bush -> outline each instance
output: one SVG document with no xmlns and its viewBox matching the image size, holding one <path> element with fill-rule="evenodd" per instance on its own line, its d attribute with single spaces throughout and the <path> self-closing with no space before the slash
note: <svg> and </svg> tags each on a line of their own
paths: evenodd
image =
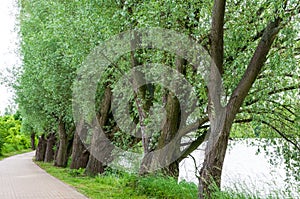
<svg viewBox="0 0 300 199">
<path fill-rule="evenodd" d="M 21 122 L 20 120 L 16 120 L 14 116 L 10 116 L 6 115 L 7 116 L 0 116 L 0 155 L 4 153 L 6 153 L 27 149 L 30 147 L 30 140 L 29 136 L 22 133 L 21 132 Z"/>
</svg>

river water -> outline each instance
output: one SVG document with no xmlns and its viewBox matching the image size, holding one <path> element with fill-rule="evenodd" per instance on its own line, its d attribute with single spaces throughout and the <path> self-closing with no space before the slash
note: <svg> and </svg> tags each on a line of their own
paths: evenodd
<svg viewBox="0 0 300 199">
<path fill-rule="evenodd" d="M 248 144 L 250 140 L 240 140 L 238 141 L 230 141 L 227 151 L 224 163 L 221 186 L 223 191 L 225 189 L 230 189 L 242 191 L 255 195 L 261 198 L 265 198 L 269 195 L 279 195 L 279 198 L 300 198 L 300 195 L 297 191 L 297 187 L 290 186 L 289 194 L 292 196 L 287 196 L 286 189 L 287 185 L 295 184 L 292 182 L 285 182 L 286 174 L 284 163 L 282 157 L 278 157 L 279 161 L 279 164 L 275 166 L 271 165 L 264 151 L 257 154 L 258 147 L 253 145 Z M 191 182 L 198 183 L 195 173 L 196 169 L 194 160 L 190 157 L 181 162 L 180 167 L 179 181 L 184 180 Z M 203 162 L 204 152 L 204 145 L 201 146 L 191 154 L 195 158 L 197 167 L 200 167 Z M 267 149 L 272 151 L 272 146 Z"/>
</svg>

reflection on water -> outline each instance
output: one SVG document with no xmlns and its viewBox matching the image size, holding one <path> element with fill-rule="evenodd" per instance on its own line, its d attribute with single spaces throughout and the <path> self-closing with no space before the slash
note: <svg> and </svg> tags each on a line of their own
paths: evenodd
<svg viewBox="0 0 300 199">
<path fill-rule="evenodd" d="M 256 155 L 257 149 L 258 147 L 247 144 L 247 140 L 241 140 L 237 141 L 230 141 L 225 159 L 222 176 L 222 189 L 228 188 L 242 190 L 246 190 L 251 193 L 261 197 L 265 197 L 268 195 L 280 192 L 285 191 L 288 184 L 284 181 L 286 177 L 283 160 L 283 158 L 277 157 L 280 159 L 278 165 L 274 166 L 268 163 L 268 159 L 263 151 Z M 195 164 L 192 158 L 189 157 L 181 162 L 180 167 L 180 173 L 179 180 L 185 180 L 189 182 L 199 183 L 195 175 Z M 196 164 L 199 168 L 202 163 L 204 155 L 203 146 L 202 144 L 198 149 L 191 154 L 194 158 L 195 156 Z M 296 189 L 292 192 L 293 198 L 300 198 L 299 192 L 297 194 Z M 272 148 L 268 149 L 272 151 Z"/>
</svg>

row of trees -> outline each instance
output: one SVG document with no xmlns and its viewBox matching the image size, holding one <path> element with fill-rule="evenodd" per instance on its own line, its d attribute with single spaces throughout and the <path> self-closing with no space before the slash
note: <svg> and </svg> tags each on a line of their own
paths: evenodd
<svg viewBox="0 0 300 199">
<path fill-rule="evenodd" d="M 178 176 L 178 163 L 206 140 L 208 144 L 202 169 L 199 173 L 199 197 L 203 198 L 205 193 L 210 194 L 211 179 L 220 187 L 222 167 L 231 130 L 249 132 L 257 134 L 266 134 L 270 137 L 281 137 L 290 144 L 277 151 L 284 154 L 291 168 L 299 168 L 299 139 L 300 125 L 299 94 L 300 81 L 299 54 L 300 45 L 298 20 L 300 8 L 297 1 L 227 1 L 223 0 L 207 1 L 132 1 L 72 1 L 20 0 L 21 49 L 23 58 L 23 65 L 17 76 L 15 83 L 18 104 L 22 115 L 24 128 L 32 132 L 45 132 L 40 138 L 37 156 L 37 160 L 54 161 L 56 166 L 65 167 L 70 156 L 72 157 L 71 168 L 86 168 L 86 172 L 91 174 L 104 173 L 106 165 L 114 159 L 113 152 L 116 146 L 124 150 L 144 153 L 139 171 L 142 175 L 151 172 L 155 152 L 165 147 L 175 139 L 176 140 L 168 152 L 160 154 L 160 164 L 163 160 L 171 162 L 161 170 L 167 175 Z M 184 57 L 161 49 L 145 48 L 125 53 L 107 67 L 98 83 L 96 95 L 92 97 L 95 101 L 95 118 L 90 118 L 83 113 L 75 118 L 72 108 L 74 84 L 77 80 L 77 72 L 88 55 L 98 44 L 124 31 L 151 27 L 158 27 L 172 30 L 189 36 L 205 49 L 213 61 L 209 70 L 209 81 L 216 83 L 205 86 L 205 80 L 195 69 L 195 65 Z M 140 64 L 157 63 L 168 65 L 183 76 L 193 87 L 192 93 L 198 98 L 196 103 L 187 105 L 182 109 L 181 98 L 173 91 L 151 82 L 139 88 L 132 87 L 133 96 L 128 99 L 129 116 L 135 127 L 127 132 L 119 126 L 120 122 L 113 116 L 112 103 L 113 94 L 122 91 L 122 87 L 116 83 L 127 72 L 134 69 Z M 135 49 L 143 44 L 143 36 L 136 32 L 130 40 L 130 48 Z M 96 120 L 105 133 L 91 131 L 90 127 Z M 146 71 L 138 71 L 142 79 L 135 78 L 134 82 L 144 81 Z M 162 65 L 151 71 L 157 76 L 164 70 Z M 164 107 L 164 118 L 159 113 L 160 107 Z M 99 157 L 112 157 L 107 159 L 98 158 L 94 155 L 100 153 Z M 155 123 L 160 124 L 160 128 L 152 127 Z M 146 137 L 147 131 L 151 132 L 151 138 Z M 189 98 L 186 93 L 182 92 L 183 98 Z M 185 90 L 178 87 L 177 92 Z M 221 90 L 221 79 L 223 90 L 223 96 Z M 175 156 L 176 160 L 170 161 Z"/>
</svg>

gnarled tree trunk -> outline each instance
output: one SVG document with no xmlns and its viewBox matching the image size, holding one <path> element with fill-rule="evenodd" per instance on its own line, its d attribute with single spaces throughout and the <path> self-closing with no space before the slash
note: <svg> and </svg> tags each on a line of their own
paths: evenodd
<svg viewBox="0 0 300 199">
<path fill-rule="evenodd" d="M 33 134 L 32 132 L 30 136 L 31 140 L 31 149 L 34 150 L 36 149 L 35 144 L 35 135 L 36 135 L 33 131 Z"/>
<path fill-rule="evenodd" d="M 35 157 L 36 161 L 43 161 L 45 157 L 46 148 L 47 146 L 47 142 L 45 138 L 45 136 L 43 133 L 39 138 L 38 147 L 37 145 L 36 153 Z"/>
<path fill-rule="evenodd" d="M 182 118 L 180 103 L 175 93 L 168 91 L 166 98 L 166 121 L 164 122 L 160 137 L 158 143 L 157 149 L 161 149 L 165 147 L 175 138 L 178 133 L 181 120 L 185 120 L 187 118 Z M 145 155 L 142 162 L 140 170 L 140 174 L 146 174 L 151 167 L 151 164 L 157 165 L 158 164 L 152 161 L 159 161 L 159 164 L 163 166 L 162 171 L 165 175 L 171 176 L 177 178 L 178 178 L 179 174 L 179 162 L 176 157 L 179 157 L 180 149 L 180 139 L 173 143 L 173 146 L 169 147 L 160 154 L 158 160 L 153 158 L 153 154 L 150 153 Z M 186 62 L 182 57 L 177 57 L 175 61 L 175 65 L 178 72 L 184 75 L 186 73 L 185 68 Z M 150 106 L 146 109 L 148 112 L 151 106 L 151 103 L 147 102 Z M 177 93 L 184 94 L 180 90 L 176 90 Z"/>
<path fill-rule="evenodd" d="M 45 155 L 44 162 L 52 162 L 54 159 L 54 148 L 56 141 L 55 133 L 50 133 L 47 137 L 47 144 L 46 151 Z"/>
<path fill-rule="evenodd" d="M 181 117 L 180 114 L 181 113 L 180 109 L 180 105 L 178 100 L 175 96 L 174 93 L 169 92 L 167 96 L 166 111 L 166 120 L 162 130 L 161 135 L 158 142 L 158 149 L 159 149 L 163 148 L 173 140 L 178 132 Z M 177 178 L 179 174 L 179 164 L 176 160 L 174 163 L 174 156 L 178 156 L 175 154 L 178 153 L 180 149 L 180 143 L 176 143 L 179 145 L 176 145 L 168 150 L 167 150 L 165 154 L 160 154 L 160 162 L 164 165 L 168 165 L 162 169 L 163 173 L 170 176 Z"/>
<path fill-rule="evenodd" d="M 72 151 L 72 156 L 71 154 L 72 160 L 70 167 L 72 169 L 86 168 L 89 158 L 90 153 L 89 152 L 82 141 L 86 139 L 88 129 L 85 123 L 83 122 L 81 122 L 76 129 L 76 131 L 74 135 Z"/>
<path fill-rule="evenodd" d="M 114 147 L 110 141 L 108 139 L 105 134 L 104 129 L 104 127 L 107 123 L 109 118 L 109 114 L 111 107 L 111 102 L 112 94 L 111 89 L 109 85 L 107 85 L 105 91 L 103 99 L 101 103 L 100 111 L 97 119 L 101 128 L 104 131 L 99 130 L 94 130 L 91 142 L 89 160 L 86 167 L 86 173 L 90 175 L 95 175 L 99 173 L 101 173 L 100 174 L 104 172 L 105 165 L 109 163 L 111 160 L 111 153 Z"/>
<path fill-rule="evenodd" d="M 263 33 L 262 37 L 242 78 L 232 94 L 228 103 L 225 108 L 221 108 L 220 101 L 221 97 L 220 92 L 221 81 L 220 80 L 223 73 L 223 30 L 225 6 L 225 0 L 215 0 L 213 11 L 211 37 L 211 55 L 214 62 L 211 66 L 210 83 L 214 81 L 215 83 L 209 85 L 209 114 L 211 129 L 211 134 L 207 144 L 203 166 L 200 172 L 199 185 L 199 198 L 203 199 L 212 197 L 213 187 L 211 186 L 214 182 L 220 189 L 222 169 L 228 142 L 231 127 L 236 116 L 249 91 L 261 70 L 265 62 L 273 42 L 280 28 L 281 19 L 277 18 L 273 21 L 269 22 Z M 215 71 L 217 67 L 218 72 Z"/>
<path fill-rule="evenodd" d="M 54 165 L 58 167 L 65 167 L 67 166 L 68 158 L 68 136 L 65 127 L 65 123 L 64 123 L 61 118 L 59 121 L 58 130 L 59 140 L 59 144 L 57 154 L 55 160 Z"/>
</svg>

